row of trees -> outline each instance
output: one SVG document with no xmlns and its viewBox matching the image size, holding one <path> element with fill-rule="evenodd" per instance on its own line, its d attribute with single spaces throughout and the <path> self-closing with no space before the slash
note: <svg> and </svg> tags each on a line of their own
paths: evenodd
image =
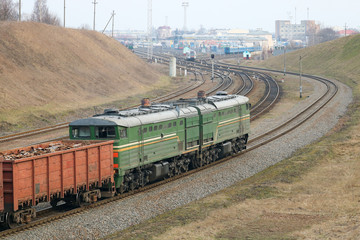
<svg viewBox="0 0 360 240">
<path fill-rule="evenodd" d="M 339 37 L 339 36 L 333 29 L 329 28 L 324 28 L 317 32 L 311 32 L 307 35 L 308 39 L 308 42 L 309 46 L 317 45 L 318 44 L 329 41 L 333 40 Z"/>
<path fill-rule="evenodd" d="M 51 13 L 50 12 L 47 6 L 47 0 L 36 0 L 34 6 L 33 11 L 29 19 L 24 19 L 27 20 L 54 25 L 60 25 L 60 18 L 55 15 Z M 19 4 L 18 2 L 14 3 L 13 0 L 0 0 L 0 21 L 15 21 L 19 19 Z"/>
</svg>

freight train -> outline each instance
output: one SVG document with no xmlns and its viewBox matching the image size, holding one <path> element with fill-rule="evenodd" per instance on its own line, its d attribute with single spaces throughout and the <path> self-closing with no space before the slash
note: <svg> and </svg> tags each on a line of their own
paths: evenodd
<svg viewBox="0 0 360 240">
<path fill-rule="evenodd" d="M 8 228 L 12 228 L 30 222 L 36 215 L 36 211 L 34 207 L 39 203 L 44 202 L 49 202 L 54 208 L 61 199 L 70 204 L 77 205 L 96 202 L 98 198 L 105 197 L 110 197 L 114 195 L 113 156 L 113 141 L 69 141 L 64 141 L 45 143 L 37 145 L 0 152 L 0 222 L 3 227 Z"/>
<path fill-rule="evenodd" d="M 49 202 L 55 207 L 60 200 L 71 203 L 91 203 L 102 197 L 109 197 L 139 188 L 149 183 L 174 176 L 195 168 L 209 164 L 220 158 L 237 153 L 245 149 L 250 131 L 250 103 L 247 97 L 236 95 L 229 95 L 225 92 L 218 92 L 215 96 L 206 97 L 204 91 L 200 91 L 197 98 L 189 99 L 180 99 L 169 103 L 150 104 L 149 99 L 143 99 L 140 107 L 126 110 L 106 109 L 103 113 L 89 118 L 77 120 L 69 124 L 70 142 L 88 143 L 88 145 L 77 148 L 65 150 L 43 155 L 14 160 L 2 159 L 0 173 L 0 220 L 8 226 L 29 222 L 36 214 L 33 207 L 40 202 Z"/>
</svg>

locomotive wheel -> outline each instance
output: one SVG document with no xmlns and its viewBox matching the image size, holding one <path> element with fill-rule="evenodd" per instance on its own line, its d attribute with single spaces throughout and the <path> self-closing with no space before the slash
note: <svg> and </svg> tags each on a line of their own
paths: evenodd
<svg viewBox="0 0 360 240">
<path fill-rule="evenodd" d="M 181 168 L 182 168 L 182 171 L 180 172 L 184 172 L 184 173 L 188 171 L 189 169 L 189 164 L 188 163 L 184 163 Z"/>
<path fill-rule="evenodd" d="M 121 184 L 119 190 L 118 190 L 120 194 L 121 194 L 125 193 L 127 188 L 126 189 L 125 185 Z"/>
<path fill-rule="evenodd" d="M 132 191 L 136 189 L 136 183 L 133 181 L 129 183 L 129 190 Z"/>
</svg>

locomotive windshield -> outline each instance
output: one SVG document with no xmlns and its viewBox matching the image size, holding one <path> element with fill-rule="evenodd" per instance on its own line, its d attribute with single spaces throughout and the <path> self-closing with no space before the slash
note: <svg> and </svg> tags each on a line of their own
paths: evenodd
<svg viewBox="0 0 360 240">
<path fill-rule="evenodd" d="M 90 138 L 91 134 L 90 133 L 90 128 L 88 127 L 73 127 L 72 130 L 72 137 L 75 138 Z"/>
<path fill-rule="evenodd" d="M 108 127 L 110 126 L 105 127 L 99 126 L 100 127 L 95 127 L 95 137 L 98 138 L 115 138 L 116 136 L 115 127 L 112 126 Z"/>
<path fill-rule="evenodd" d="M 96 127 L 90 126 L 74 126 L 72 127 L 71 128 L 71 137 L 74 139 L 115 139 L 116 137 L 116 130 L 114 126 L 94 126 Z"/>
</svg>

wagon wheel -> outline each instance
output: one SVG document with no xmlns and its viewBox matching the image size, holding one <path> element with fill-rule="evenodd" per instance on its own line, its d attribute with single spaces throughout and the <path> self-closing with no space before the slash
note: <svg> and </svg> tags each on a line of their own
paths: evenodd
<svg viewBox="0 0 360 240">
<path fill-rule="evenodd" d="M 77 207 L 81 207 L 84 206 L 85 203 L 82 201 L 81 194 L 83 192 L 79 191 L 76 195 L 75 201 L 74 205 Z"/>
<path fill-rule="evenodd" d="M 50 202 L 50 205 L 54 208 L 58 208 L 58 206 L 57 205 L 60 200 L 61 199 L 54 198 L 56 199 L 52 199 Z"/>
<path fill-rule="evenodd" d="M 4 227 L 10 229 L 12 229 L 20 226 L 22 225 L 15 222 L 13 222 L 13 213 L 6 213 L 5 218 Z"/>
</svg>

